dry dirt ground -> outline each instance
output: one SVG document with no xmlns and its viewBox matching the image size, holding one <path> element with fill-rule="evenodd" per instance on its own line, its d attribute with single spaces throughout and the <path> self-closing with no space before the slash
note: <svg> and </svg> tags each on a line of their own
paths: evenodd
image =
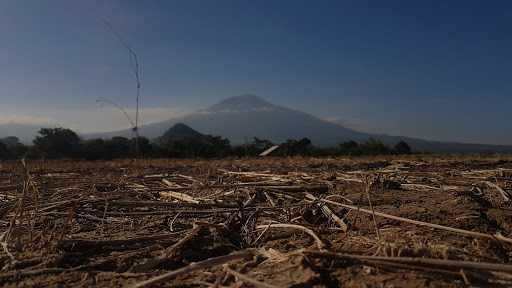
<svg viewBox="0 0 512 288">
<path fill-rule="evenodd" d="M 284 158 L 207 160 L 149 160 L 104 162 L 52 161 L 5 162 L 0 164 L 0 285 L 8 287 L 363 287 L 512 287 L 512 265 L 508 264 L 512 251 L 512 215 L 510 195 L 512 188 L 512 157 L 461 157 L 412 156 L 379 158 Z"/>
</svg>

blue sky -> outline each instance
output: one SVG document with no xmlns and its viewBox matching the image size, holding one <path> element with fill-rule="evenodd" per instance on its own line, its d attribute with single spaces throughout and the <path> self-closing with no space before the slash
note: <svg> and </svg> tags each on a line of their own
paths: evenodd
<svg viewBox="0 0 512 288">
<path fill-rule="evenodd" d="M 125 127 L 123 116 L 95 103 L 97 97 L 107 97 L 128 108 L 134 106 L 134 82 L 130 70 L 128 54 L 101 22 L 106 18 L 138 53 L 143 65 L 143 121 L 156 121 L 208 106 L 227 97 L 247 93 L 256 94 L 274 103 L 305 111 L 365 131 L 454 141 L 512 144 L 512 123 L 509 111 L 512 106 L 512 3 L 505 1 L 339 1 L 266 0 L 256 1 L 230 0 L 136 1 L 2 0 L 0 4 L 0 121 L 50 122 L 72 127 L 82 132 L 106 130 Z"/>
</svg>

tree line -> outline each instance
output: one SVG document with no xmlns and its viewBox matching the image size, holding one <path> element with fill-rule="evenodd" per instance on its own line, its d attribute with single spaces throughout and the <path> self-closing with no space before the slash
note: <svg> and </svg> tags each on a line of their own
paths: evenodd
<svg viewBox="0 0 512 288">
<path fill-rule="evenodd" d="M 9 159 L 32 158 L 59 159 L 63 158 L 93 160 L 106 160 L 135 157 L 135 139 L 130 139 L 123 137 L 114 137 L 110 139 L 99 139 L 83 140 L 73 130 L 62 128 L 42 128 L 30 146 L 23 145 L 16 137 L 8 137 L 0 140 L 0 159 L 4 160 Z M 245 157 L 256 156 L 276 144 L 268 140 L 255 138 L 250 142 L 242 145 L 232 146 L 228 139 L 218 136 L 204 135 L 197 133 L 202 136 L 186 137 L 161 137 L 152 141 L 144 137 L 138 137 L 139 155 L 146 158 L 200 158 Z M 370 139 L 363 143 L 351 141 L 341 143 L 335 147 L 325 148 L 317 147 L 307 138 L 291 139 L 279 144 L 279 148 L 272 153 L 273 156 L 334 156 L 349 155 L 353 156 L 397 154 L 411 154 L 412 150 L 406 142 L 402 141 L 391 147 L 376 139 Z"/>
</svg>

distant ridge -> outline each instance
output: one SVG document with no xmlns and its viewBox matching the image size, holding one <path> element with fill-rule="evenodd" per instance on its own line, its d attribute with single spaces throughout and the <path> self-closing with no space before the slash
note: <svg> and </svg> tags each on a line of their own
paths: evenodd
<svg viewBox="0 0 512 288">
<path fill-rule="evenodd" d="M 393 145 L 402 140 L 407 142 L 415 151 L 422 151 L 448 153 L 512 153 L 512 146 L 502 145 L 470 144 L 451 142 L 430 141 L 417 138 L 366 133 L 347 128 L 335 123 L 329 122 L 304 112 L 273 104 L 263 98 L 250 94 L 227 98 L 211 106 L 193 113 L 161 122 L 144 125 L 139 130 L 141 135 L 151 139 L 157 139 L 170 130 L 172 135 L 192 135 L 196 133 L 207 135 L 217 135 L 227 138 L 234 145 L 250 142 L 253 137 L 270 140 L 275 143 L 280 143 L 290 139 L 309 138 L 313 144 L 321 147 L 334 146 L 342 142 L 351 140 L 362 142 L 372 138 L 380 140 L 389 145 Z M 17 136 L 23 144 L 31 144 L 41 126 L 10 123 L 8 124 L 0 124 L 0 137 Z M 82 135 L 83 139 L 100 138 L 111 138 L 115 136 L 133 137 L 132 129 L 103 133 L 94 133 Z"/>
<path fill-rule="evenodd" d="M 162 135 L 176 123 L 181 123 L 205 134 L 216 135 L 228 138 L 232 144 L 241 144 L 251 141 L 253 137 L 270 140 L 275 143 L 281 143 L 288 139 L 309 138 L 316 145 L 324 147 L 329 146 L 334 146 L 341 142 L 352 140 L 360 142 L 373 138 L 380 140 L 389 145 L 393 145 L 402 140 L 407 142 L 415 151 L 423 151 L 449 153 L 512 153 L 512 146 L 477 144 L 466 144 L 462 143 L 430 141 L 416 138 L 373 134 L 356 131 L 303 112 L 275 105 L 258 96 L 250 94 L 245 94 L 238 96 L 227 98 L 211 106 L 193 113 L 166 121 L 146 125 L 140 128 L 141 135 L 153 139 Z M 132 137 L 131 130 L 124 130 L 115 132 L 85 135 L 89 138 L 99 137 L 108 138 L 115 136 Z"/>
</svg>

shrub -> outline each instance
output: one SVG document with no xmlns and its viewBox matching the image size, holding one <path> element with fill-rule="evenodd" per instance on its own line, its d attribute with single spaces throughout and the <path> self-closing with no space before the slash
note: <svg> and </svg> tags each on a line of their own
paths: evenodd
<svg viewBox="0 0 512 288">
<path fill-rule="evenodd" d="M 412 152 L 412 150 L 410 146 L 404 141 L 400 141 L 394 146 L 393 151 L 394 154 L 402 155 L 403 154 L 411 154 Z"/>
<path fill-rule="evenodd" d="M 375 138 L 371 138 L 360 146 L 363 154 L 368 155 L 382 155 L 389 154 L 390 152 L 390 148 L 383 143 L 382 141 L 374 139 Z"/>
<path fill-rule="evenodd" d="M 8 146 L 3 143 L 4 142 L 0 142 L 0 160 L 6 160 L 11 158 L 11 156 L 7 147 Z"/>
</svg>

